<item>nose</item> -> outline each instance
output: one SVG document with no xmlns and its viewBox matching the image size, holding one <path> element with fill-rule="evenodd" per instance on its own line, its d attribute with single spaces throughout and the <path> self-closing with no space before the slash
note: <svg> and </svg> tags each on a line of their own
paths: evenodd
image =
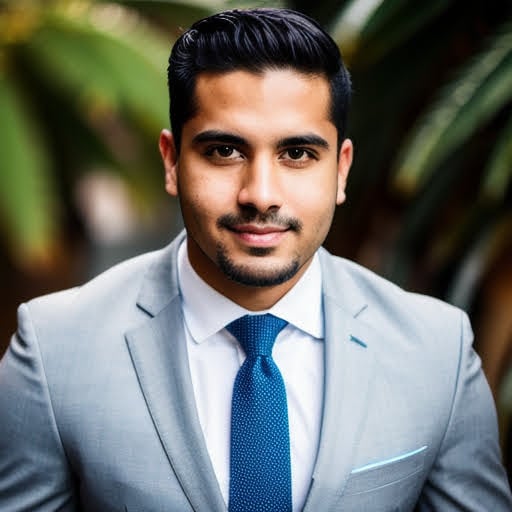
<svg viewBox="0 0 512 512">
<path fill-rule="evenodd" d="M 277 166 L 270 158 L 258 158 L 246 165 L 238 197 L 238 201 L 241 206 L 250 206 L 263 213 L 273 209 L 279 209 L 282 205 L 282 190 L 279 173 Z"/>
</svg>

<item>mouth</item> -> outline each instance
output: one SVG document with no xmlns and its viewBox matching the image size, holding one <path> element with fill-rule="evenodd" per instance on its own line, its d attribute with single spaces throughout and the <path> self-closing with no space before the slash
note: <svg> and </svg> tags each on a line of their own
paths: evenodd
<svg viewBox="0 0 512 512">
<path fill-rule="evenodd" d="M 228 228 L 239 240 L 248 245 L 262 247 L 271 247 L 277 245 L 285 236 L 285 235 L 290 229 L 289 227 L 274 225 L 242 224 L 238 224 Z"/>
</svg>

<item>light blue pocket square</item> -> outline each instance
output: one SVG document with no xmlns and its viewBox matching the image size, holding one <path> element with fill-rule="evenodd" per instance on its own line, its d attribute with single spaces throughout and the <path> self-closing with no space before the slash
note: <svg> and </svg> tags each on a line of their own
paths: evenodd
<svg viewBox="0 0 512 512">
<path fill-rule="evenodd" d="M 423 469 L 427 446 L 422 447 L 399 455 L 360 466 L 352 470 L 343 492 L 346 496 L 375 491 L 386 487 L 390 489 L 393 484 L 398 484 L 401 482 L 406 482 L 408 478 L 412 477 Z"/>
<path fill-rule="evenodd" d="M 415 450 L 390 458 L 378 461 L 356 468 L 351 471 L 351 474 L 356 474 L 365 471 L 381 467 L 390 464 L 401 461 L 408 458 L 418 454 L 426 450 L 427 446 L 425 445 Z"/>
</svg>

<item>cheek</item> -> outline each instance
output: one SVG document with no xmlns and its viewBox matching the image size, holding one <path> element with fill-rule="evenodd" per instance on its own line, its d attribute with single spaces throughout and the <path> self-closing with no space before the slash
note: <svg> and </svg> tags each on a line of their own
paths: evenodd
<svg viewBox="0 0 512 512">
<path fill-rule="evenodd" d="M 311 219 L 311 221 L 319 221 L 331 216 L 336 205 L 337 189 L 337 185 L 336 180 L 320 180 L 316 179 L 300 185 L 292 185 L 294 192 L 294 208 L 296 213 L 300 216 Z"/>
<path fill-rule="evenodd" d="M 205 224 L 215 214 L 211 210 L 211 204 L 208 199 L 203 197 L 203 194 L 199 191 L 182 192 L 182 190 L 179 196 L 182 212 L 185 222 L 193 222 L 197 225 Z"/>
<path fill-rule="evenodd" d="M 320 245 L 324 240 L 330 228 L 336 206 L 336 189 L 324 188 L 326 189 L 318 189 L 303 196 L 301 201 L 298 205 L 298 215 L 303 223 L 304 234 L 311 243 Z"/>
<path fill-rule="evenodd" d="M 183 215 L 185 221 L 193 222 L 197 225 L 201 225 L 204 230 L 207 223 L 215 223 L 219 216 L 232 210 L 228 208 L 227 200 L 228 195 L 226 190 L 221 185 L 220 181 L 210 177 L 194 176 L 190 176 L 178 182 L 178 192 Z"/>
</svg>

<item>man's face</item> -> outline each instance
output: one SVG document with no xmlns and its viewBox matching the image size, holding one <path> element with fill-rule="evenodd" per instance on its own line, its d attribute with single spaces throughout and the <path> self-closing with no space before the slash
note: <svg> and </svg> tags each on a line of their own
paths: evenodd
<svg viewBox="0 0 512 512">
<path fill-rule="evenodd" d="M 183 125 L 181 147 L 178 155 L 171 134 L 165 130 L 161 134 L 160 147 L 166 170 L 166 189 L 170 195 L 178 195 L 188 237 L 188 252 L 192 266 L 203 279 L 219 291 L 236 301 L 236 287 L 282 287 L 284 293 L 296 282 L 327 235 L 336 205 L 344 201 L 346 180 L 352 157 L 352 144 L 346 139 L 337 155 L 337 130 L 329 118 L 330 95 L 328 81 L 320 75 L 306 75 L 290 69 L 264 71 L 261 75 L 241 70 L 221 74 L 205 73 L 198 75 L 195 93 L 197 113 Z"/>
</svg>

